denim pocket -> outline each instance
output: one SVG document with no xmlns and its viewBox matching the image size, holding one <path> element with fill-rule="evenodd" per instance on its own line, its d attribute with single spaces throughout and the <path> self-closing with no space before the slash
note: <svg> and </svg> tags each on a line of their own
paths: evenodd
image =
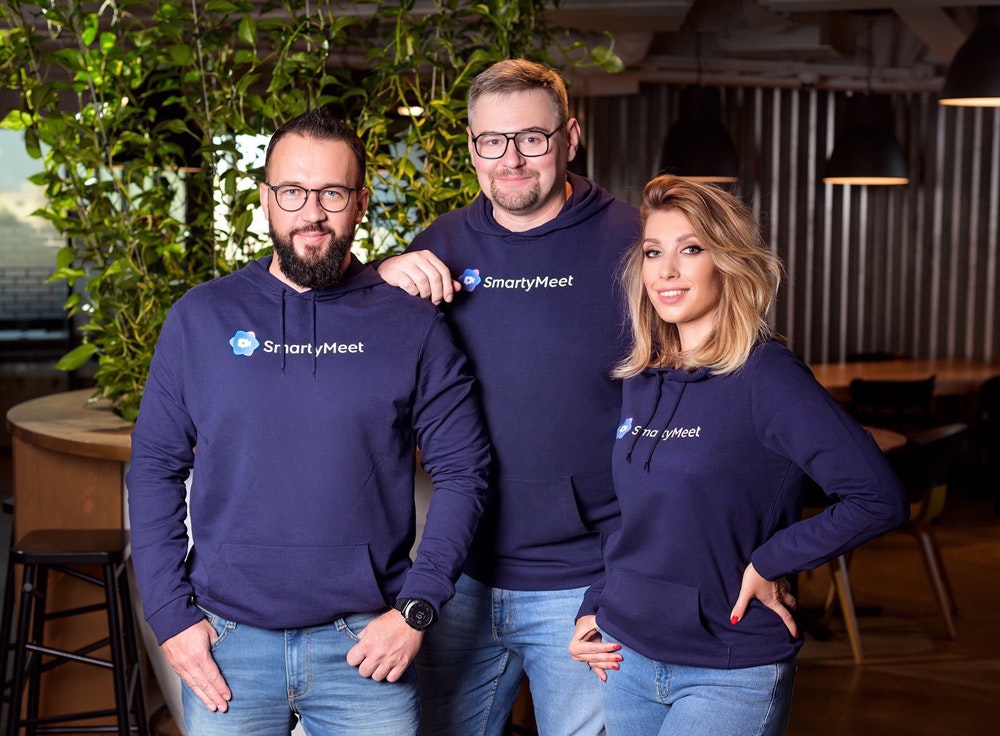
<svg viewBox="0 0 1000 736">
<path fill-rule="evenodd" d="M 230 621 L 215 614 L 199 605 L 195 604 L 203 613 L 206 619 L 212 626 L 216 633 L 216 639 L 212 642 L 210 647 L 211 651 L 215 651 L 223 642 L 228 636 L 229 632 L 234 631 L 237 625 L 236 622 Z"/>
<path fill-rule="evenodd" d="M 340 618 L 335 621 L 335 625 L 338 631 L 344 634 L 349 638 L 356 643 L 360 641 L 359 634 L 368 624 L 382 614 L 380 613 L 356 613 Z"/>
</svg>

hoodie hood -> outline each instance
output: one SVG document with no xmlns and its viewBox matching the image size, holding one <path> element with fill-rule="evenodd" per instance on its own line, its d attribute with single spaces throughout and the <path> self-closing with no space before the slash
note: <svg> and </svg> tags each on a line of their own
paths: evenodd
<svg viewBox="0 0 1000 736">
<path fill-rule="evenodd" d="M 672 420 L 683 397 L 688 384 L 706 380 L 712 375 L 708 368 L 703 367 L 692 371 L 669 368 L 657 369 L 648 368 L 633 380 L 645 384 L 644 394 L 648 397 L 652 394 L 651 408 L 645 424 L 640 426 L 634 425 L 632 417 L 624 419 L 618 430 L 620 438 L 627 432 L 632 432 L 632 441 L 626 457 L 626 462 L 633 463 L 633 452 L 641 436 L 652 434 L 661 438 L 669 433 Z M 653 454 L 662 442 L 652 442 L 643 460 L 643 469 L 648 472 Z M 634 431 L 638 428 L 644 431 Z"/>
<path fill-rule="evenodd" d="M 470 206 L 467 222 L 472 229 L 483 234 L 493 236 L 501 235 L 511 242 L 522 240 L 536 243 L 538 239 L 561 231 L 575 228 L 583 221 L 592 217 L 615 202 L 613 197 L 588 179 L 569 172 L 567 178 L 572 188 L 572 194 L 564 205 L 559 215 L 533 229 L 522 232 L 512 232 L 496 222 L 493 203 L 481 192 Z"/>
<path fill-rule="evenodd" d="M 373 269 L 363 264 L 352 254 L 343 275 L 342 281 L 334 286 L 326 289 L 316 289 L 299 292 L 283 283 L 268 270 L 275 256 L 269 255 L 251 262 L 236 274 L 251 281 L 257 288 L 274 295 L 285 294 L 290 298 L 295 297 L 319 301 L 333 300 L 353 291 L 370 287 L 382 281 Z"/>
<path fill-rule="evenodd" d="M 249 280 L 257 290 L 264 292 L 270 300 L 276 301 L 280 314 L 280 345 L 286 345 L 287 324 L 286 319 L 289 303 L 306 303 L 310 316 L 311 345 L 317 346 L 317 304 L 334 301 L 354 292 L 372 287 L 383 282 L 374 269 L 363 264 L 352 253 L 350 257 L 341 282 L 327 289 L 313 289 L 300 292 L 290 287 L 269 272 L 269 268 L 275 256 L 269 255 L 252 262 L 235 275 Z M 286 373 L 286 351 L 282 348 L 280 365 L 282 376 Z M 312 371 L 314 378 L 318 369 L 318 359 L 317 350 L 312 350 L 313 362 Z"/>
</svg>

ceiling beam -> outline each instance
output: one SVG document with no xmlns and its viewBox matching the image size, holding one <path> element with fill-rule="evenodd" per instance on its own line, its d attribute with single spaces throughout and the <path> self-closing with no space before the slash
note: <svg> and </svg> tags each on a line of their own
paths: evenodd
<svg viewBox="0 0 1000 736">
<path fill-rule="evenodd" d="M 966 34 L 956 23 L 952 17 L 941 7 L 904 6 L 894 8 L 894 12 L 929 49 L 944 62 L 950 62 L 966 38 Z"/>
<path fill-rule="evenodd" d="M 763 6 L 777 12 L 818 12 L 841 11 L 883 11 L 888 9 L 928 7 L 927 8 L 983 6 L 1000 5 L 1000 0 L 937 0 L 841 0 L 756 0 Z"/>
<path fill-rule="evenodd" d="M 671 32 L 679 30 L 695 0 L 589 0 L 563 0 L 558 7 L 546 12 L 546 17 L 554 26 L 565 26 L 584 31 L 611 31 L 642 30 L 654 32 Z"/>
</svg>

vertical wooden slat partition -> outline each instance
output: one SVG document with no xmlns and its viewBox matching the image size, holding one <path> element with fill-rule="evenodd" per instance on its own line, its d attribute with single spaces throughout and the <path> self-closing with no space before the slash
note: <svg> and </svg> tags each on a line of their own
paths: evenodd
<svg viewBox="0 0 1000 736">
<path fill-rule="evenodd" d="M 835 186 L 822 183 L 824 162 L 832 147 L 846 96 L 841 91 L 723 87 L 723 120 L 741 153 L 742 177 L 734 191 L 748 202 L 762 223 L 766 239 L 785 262 L 787 274 L 774 315 L 775 327 L 789 339 L 791 347 L 809 362 L 838 361 L 855 352 L 890 351 L 931 358 L 954 357 L 1000 361 L 1000 298 L 996 295 L 1000 270 L 1000 109 L 949 108 L 939 105 L 935 93 L 892 93 L 896 131 L 909 158 L 910 185 L 889 187 Z M 663 137 L 676 115 L 678 86 L 648 84 L 637 95 L 574 99 L 574 111 L 583 124 L 591 176 L 618 197 L 637 204 L 643 184 L 656 173 Z"/>
</svg>

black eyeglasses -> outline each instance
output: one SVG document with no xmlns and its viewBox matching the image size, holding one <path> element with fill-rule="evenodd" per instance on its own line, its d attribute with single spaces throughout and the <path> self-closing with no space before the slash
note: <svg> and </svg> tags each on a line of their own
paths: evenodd
<svg viewBox="0 0 1000 736">
<path fill-rule="evenodd" d="M 503 158 L 508 149 L 509 143 L 513 140 L 516 150 L 524 157 L 538 157 L 548 153 L 550 146 L 549 140 L 564 126 L 564 122 L 551 132 L 535 131 L 530 130 L 511 133 L 504 133 L 486 132 L 474 137 L 472 141 L 476 152 L 481 158 L 492 160 Z"/>
<path fill-rule="evenodd" d="M 319 204 L 326 211 L 332 214 L 341 212 L 346 209 L 350 201 L 351 192 L 361 192 L 365 187 L 352 188 L 341 186 L 332 186 L 321 189 L 309 189 L 294 185 L 272 185 L 264 184 L 274 192 L 276 202 L 281 209 L 290 212 L 298 211 L 304 207 L 311 192 L 316 192 Z"/>
</svg>

